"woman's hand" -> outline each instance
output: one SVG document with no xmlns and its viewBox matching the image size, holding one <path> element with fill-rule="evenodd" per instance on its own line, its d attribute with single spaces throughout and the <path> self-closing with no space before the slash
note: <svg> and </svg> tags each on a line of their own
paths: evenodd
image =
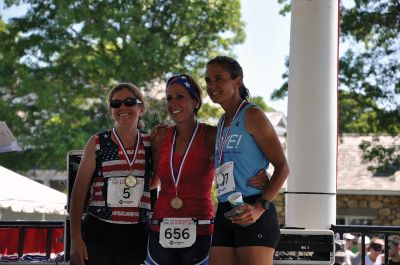
<svg viewBox="0 0 400 265">
<path fill-rule="evenodd" d="M 236 223 L 240 225 L 255 223 L 260 217 L 264 212 L 266 210 L 258 203 L 253 204 L 255 205 L 244 203 L 246 204 L 240 205 L 242 206 L 237 206 L 237 210 L 242 212 L 241 214 L 231 218 L 229 219 L 233 222 L 231 223 Z"/>
<path fill-rule="evenodd" d="M 260 169 L 255 176 L 253 176 L 248 179 L 248 185 L 261 190 L 264 190 L 265 188 L 268 184 L 271 177 L 271 175 L 264 169 Z"/>
<path fill-rule="evenodd" d="M 171 125 L 165 122 L 164 123 L 160 123 L 154 126 L 154 127 L 151 133 L 150 138 L 152 139 L 156 136 L 160 129 L 169 127 Z"/>
<path fill-rule="evenodd" d="M 84 261 L 89 259 L 86 245 L 82 238 L 81 238 L 77 240 L 72 240 L 70 250 L 70 256 L 71 260 L 74 265 L 84 265 L 85 263 Z"/>
</svg>

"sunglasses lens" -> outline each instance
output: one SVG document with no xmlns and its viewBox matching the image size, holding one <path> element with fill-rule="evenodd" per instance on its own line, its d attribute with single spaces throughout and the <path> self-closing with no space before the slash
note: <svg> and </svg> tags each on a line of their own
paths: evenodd
<svg viewBox="0 0 400 265">
<path fill-rule="evenodd" d="M 122 105 L 122 101 L 120 100 L 111 100 L 110 103 L 110 107 L 113 108 L 118 108 Z"/>
<path fill-rule="evenodd" d="M 371 247 L 373 249 L 376 251 L 381 251 L 382 249 L 382 245 L 378 244 L 372 244 Z"/>
<path fill-rule="evenodd" d="M 111 100 L 110 103 L 110 107 L 113 108 L 119 108 L 123 103 L 126 106 L 130 107 L 143 102 L 136 98 L 127 98 L 123 100 Z"/>
<path fill-rule="evenodd" d="M 137 104 L 137 99 L 135 98 L 126 98 L 124 101 L 124 103 L 125 105 L 131 107 L 129 106 L 133 106 Z"/>
</svg>

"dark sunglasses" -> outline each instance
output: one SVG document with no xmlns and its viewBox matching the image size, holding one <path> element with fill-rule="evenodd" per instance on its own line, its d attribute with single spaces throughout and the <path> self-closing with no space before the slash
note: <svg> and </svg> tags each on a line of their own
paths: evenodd
<svg viewBox="0 0 400 265">
<path fill-rule="evenodd" d="M 381 251 L 383 248 L 383 246 L 379 244 L 372 243 L 370 246 L 370 248 L 371 248 L 376 251 Z"/>
<path fill-rule="evenodd" d="M 135 98 L 126 98 L 123 100 L 115 99 L 110 101 L 110 107 L 113 108 L 119 108 L 123 104 L 128 107 L 129 107 L 133 106 L 137 104 L 141 104 L 143 102 L 139 99 Z"/>
</svg>

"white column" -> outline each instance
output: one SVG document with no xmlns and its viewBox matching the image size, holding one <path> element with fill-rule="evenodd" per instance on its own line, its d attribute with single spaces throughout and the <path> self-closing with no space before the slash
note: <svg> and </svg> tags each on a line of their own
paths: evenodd
<svg viewBox="0 0 400 265">
<path fill-rule="evenodd" d="M 328 229 L 330 225 L 336 223 L 336 173 L 337 151 L 337 102 L 338 36 L 338 14 L 339 0 L 292 0 L 291 22 L 288 105 L 288 158 L 290 169 L 290 174 L 287 181 L 286 208 L 286 226 L 303 227 L 313 229 Z"/>
</svg>

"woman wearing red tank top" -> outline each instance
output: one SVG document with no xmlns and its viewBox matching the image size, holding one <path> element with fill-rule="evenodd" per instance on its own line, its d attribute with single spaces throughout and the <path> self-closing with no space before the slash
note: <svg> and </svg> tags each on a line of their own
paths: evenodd
<svg viewBox="0 0 400 265">
<path fill-rule="evenodd" d="M 216 134 L 216 127 L 198 122 L 196 116 L 201 104 L 201 89 L 195 80 L 189 75 L 184 74 L 171 77 L 167 82 L 166 95 L 168 112 L 175 124 L 170 127 L 159 128 L 152 140 L 152 145 L 154 172 L 152 183 L 153 187 L 161 186 L 158 199 L 155 204 L 148 244 L 148 254 L 144 264 L 161 264 L 165 265 L 194 264 L 204 265 L 208 264 L 208 256 L 213 230 L 213 205 L 211 199 L 211 190 L 214 177 L 214 153 Z M 264 187 L 267 174 L 263 171 L 258 175 L 252 178 L 249 185 L 260 188 Z"/>
<path fill-rule="evenodd" d="M 171 127 L 159 129 L 157 133 L 152 140 L 154 171 L 153 183 L 157 184 L 157 179 L 162 183 L 158 198 L 155 204 L 148 247 L 148 255 L 146 259 L 146 264 L 208 264 L 208 253 L 211 242 L 211 237 L 213 230 L 213 205 L 211 199 L 211 191 L 214 174 L 213 158 L 216 133 L 216 128 L 197 121 L 196 115 L 201 105 L 201 92 L 200 88 L 194 79 L 188 75 L 183 74 L 171 77 L 168 81 L 166 89 L 167 107 L 168 112 L 175 124 Z"/>
</svg>

